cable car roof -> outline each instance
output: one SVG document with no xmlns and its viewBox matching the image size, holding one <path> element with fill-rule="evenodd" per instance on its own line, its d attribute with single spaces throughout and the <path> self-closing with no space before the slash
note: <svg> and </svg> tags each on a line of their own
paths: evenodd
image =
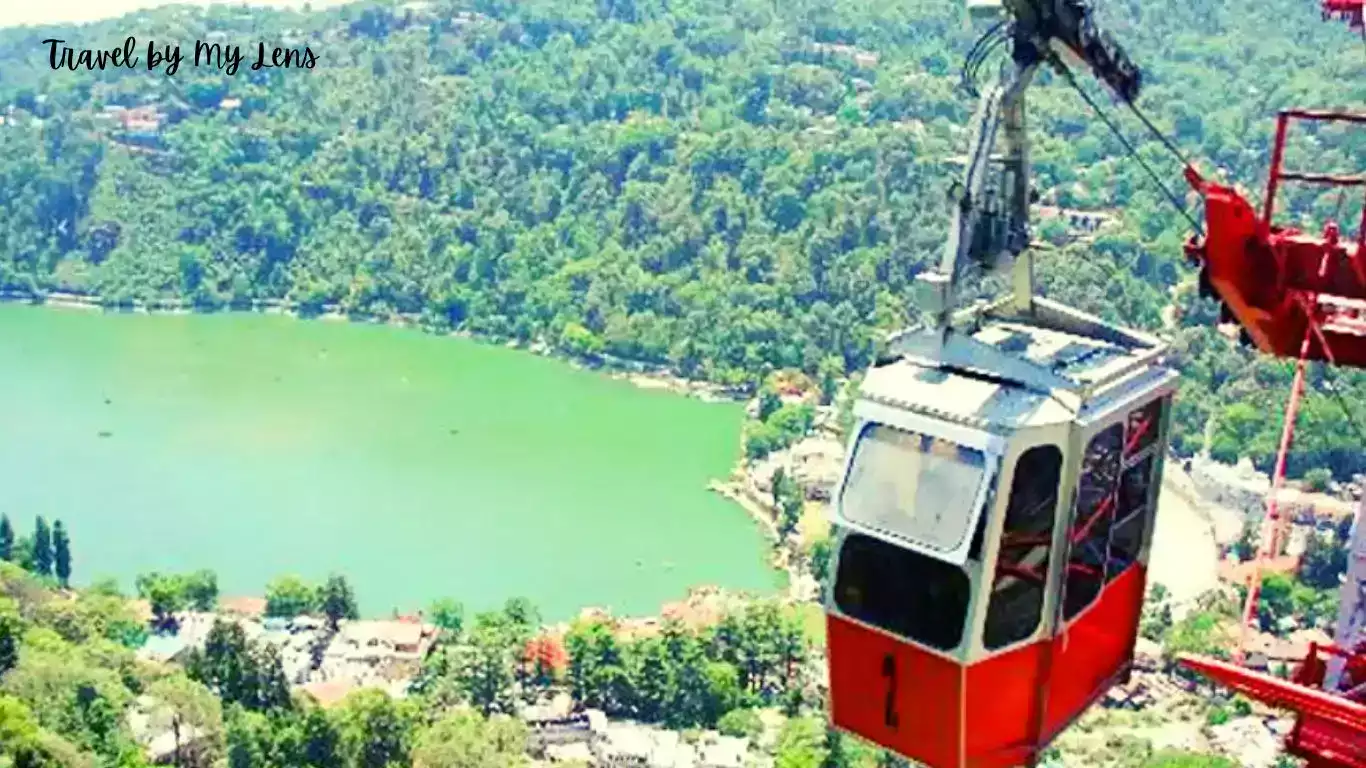
<svg viewBox="0 0 1366 768">
<path fill-rule="evenodd" d="M 868 403 L 921 413 L 927 416 L 994 432 L 1011 431 L 1022 427 L 1064 423 L 1074 418 L 1074 413 L 1044 392 L 1025 388 L 1004 380 L 993 380 L 946 368 L 928 366 L 912 358 L 904 358 L 870 370 L 860 388 L 860 398 Z M 864 410 L 856 407 L 856 414 Z"/>
<path fill-rule="evenodd" d="M 905 410 L 995 432 L 1067 422 L 1096 401 L 1158 364 L 1167 347 L 1160 340 L 1111 326 L 1098 319 L 1036 298 L 1034 318 L 980 316 L 971 330 L 945 332 L 925 331 L 900 333 L 892 339 L 893 360 L 869 370 L 859 393 L 864 402 Z"/>
</svg>

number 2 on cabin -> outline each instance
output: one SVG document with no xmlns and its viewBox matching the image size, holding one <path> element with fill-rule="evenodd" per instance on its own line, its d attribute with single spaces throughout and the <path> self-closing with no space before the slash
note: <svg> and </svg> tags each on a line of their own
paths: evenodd
<svg viewBox="0 0 1366 768">
<path fill-rule="evenodd" d="M 885 712 L 884 717 L 886 725 L 894 731 L 899 727 L 899 718 L 895 707 L 897 683 L 896 661 L 893 654 L 887 654 L 884 658 L 882 668 L 883 676 L 888 679 L 888 689 L 885 701 Z"/>
</svg>

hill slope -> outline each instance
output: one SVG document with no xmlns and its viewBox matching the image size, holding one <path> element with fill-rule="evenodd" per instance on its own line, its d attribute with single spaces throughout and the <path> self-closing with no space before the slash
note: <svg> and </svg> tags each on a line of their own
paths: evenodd
<svg viewBox="0 0 1366 768">
<path fill-rule="evenodd" d="M 912 275 L 937 258 L 948 214 L 944 196 L 973 99 L 954 89 L 972 36 L 952 1 L 601 0 L 458 0 L 392 8 L 368 2 L 319 13 L 170 8 L 77 28 L 0 31 L 0 106 L 0 289 L 21 293 L 62 290 L 97 294 L 112 303 L 180 296 L 205 309 L 271 298 L 365 314 L 415 313 L 431 325 L 499 337 L 544 338 L 572 352 L 630 356 L 726 383 L 751 383 L 772 367 L 856 371 L 869 363 L 880 332 L 906 320 Z M 1177 418 L 1177 450 L 1195 450 L 1209 414 L 1220 415 L 1215 454 L 1251 453 L 1264 464 L 1273 449 L 1288 368 L 1239 353 L 1209 328 L 1211 308 L 1194 304 L 1179 249 L 1188 229 L 1074 92 L 1045 78 L 1031 99 L 1038 187 L 1060 206 L 1119 212 L 1121 221 L 1087 248 L 1074 243 L 1044 257 L 1047 292 L 1103 316 L 1155 329 L 1174 293 L 1184 326 L 1174 332 L 1187 385 Z M 1314 7 L 1293 1 L 1108 1 L 1101 15 L 1146 71 L 1149 86 L 1140 104 L 1189 152 L 1251 187 L 1262 182 L 1276 107 L 1363 103 L 1363 54 L 1344 27 L 1322 23 Z M 79 47 L 114 46 L 130 33 L 193 50 L 194 40 L 309 47 L 321 57 L 315 69 L 249 69 L 251 55 L 235 76 L 187 63 L 173 76 L 144 71 L 49 72 L 42 39 L 56 35 Z M 1311 397 L 1294 471 L 1327 464 L 1343 475 L 1363 468 L 1359 446 L 1333 401 Z M 1366 166 L 1366 144 L 1327 131 L 1289 157 L 1338 167 Z M 1330 216 L 1339 201 L 1302 195 L 1291 202 L 1296 214 Z M 1149 140 L 1140 151 L 1177 186 L 1180 169 Z M 156 107 L 123 123 L 108 107 Z M 1063 244 L 1066 233 L 1049 224 L 1040 233 Z"/>
</svg>

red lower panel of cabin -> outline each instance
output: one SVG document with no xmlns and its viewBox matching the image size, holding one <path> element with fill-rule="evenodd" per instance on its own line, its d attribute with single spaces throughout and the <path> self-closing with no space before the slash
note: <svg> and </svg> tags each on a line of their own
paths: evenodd
<svg viewBox="0 0 1366 768">
<path fill-rule="evenodd" d="M 833 614 L 827 616 L 831 719 L 835 726 L 933 768 L 1007 768 L 1026 764 L 1129 669 L 1146 583 L 1145 570 L 1136 564 L 1113 581 L 1061 636 L 964 665 Z"/>
<path fill-rule="evenodd" d="M 831 718 L 834 725 L 924 764 L 936 767 L 961 765 L 963 686 L 964 669 L 960 664 L 835 615 L 827 615 L 827 646 L 829 661 Z"/>
</svg>

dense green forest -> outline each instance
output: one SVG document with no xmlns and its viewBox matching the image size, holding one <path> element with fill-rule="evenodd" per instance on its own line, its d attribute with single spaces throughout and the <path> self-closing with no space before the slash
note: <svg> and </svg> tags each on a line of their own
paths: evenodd
<svg viewBox="0 0 1366 768">
<path fill-rule="evenodd" d="M 947 221 L 946 196 L 974 100 L 959 88 L 961 64 L 975 37 L 956 0 L 525 0 L 442 0 L 396 6 L 364 2 L 325 12 L 168 8 L 84 27 L 0 29 L 0 288 L 14 295 L 66 291 L 100 296 L 109 305 L 182 298 L 205 310 L 282 299 L 310 313 L 330 308 L 361 315 L 417 314 L 426 325 L 502 338 L 541 339 L 572 354 L 609 354 L 668 366 L 686 375 L 751 387 L 772 369 L 854 372 L 869 364 L 882 333 L 912 316 L 911 278 L 938 257 Z M 1040 257 L 1044 291 L 1109 319 L 1160 330 L 1164 309 L 1174 304 L 1176 361 L 1186 375 L 1173 444 L 1180 454 L 1198 450 L 1210 415 L 1216 456 L 1250 455 L 1265 467 L 1275 446 L 1291 368 L 1241 351 L 1212 328 L 1215 308 L 1197 300 L 1180 248 L 1190 229 L 1075 92 L 1046 74 L 1031 96 L 1036 182 L 1046 202 L 1118 215 L 1117 224 L 1084 243 L 1049 222 L 1036 234 L 1056 244 Z M 1328 107 L 1366 102 L 1366 55 L 1344 25 L 1323 23 L 1314 5 L 1296 0 L 1106 0 L 1100 17 L 1146 72 L 1141 107 L 1207 171 L 1256 189 L 1264 181 L 1274 110 L 1293 105 Z M 99 72 L 50 71 L 43 38 L 58 37 L 75 47 L 117 47 L 128 36 L 180 45 L 189 58 L 197 39 L 243 45 L 249 60 L 233 75 L 187 61 L 175 74 L 117 68 Z M 1333 398 L 1313 393 L 1306 404 L 1292 473 L 1328 466 L 1340 479 L 1365 468 L 1360 444 Z M 1366 144 L 1330 127 L 1297 138 L 1287 161 L 1338 170 L 1366 167 Z M 1336 213 L 1353 222 L 1356 201 L 1301 193 L 1285 206 L 1287 220 L 1312 224 Z M 259 40 L 316 52 L 315 69 L 249 68 Z M 1181 194 L 1180 166 L 1128 116 L 1115 112 L 1142 155 Z M 154 105 L 151 122 L 120 122 L 107 108 Z M 1348 401 L 1366 402 L 1363 377 L 1340 375 Z"/>
</svg>

